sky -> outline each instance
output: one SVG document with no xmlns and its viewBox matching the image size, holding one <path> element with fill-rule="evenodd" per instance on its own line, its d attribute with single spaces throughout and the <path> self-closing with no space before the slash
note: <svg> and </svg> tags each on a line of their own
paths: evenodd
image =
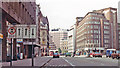
<svg viewBox="0 0 120 68">
<path fill-rule="evenodd" d="M 40 4 L 41 10 L 43 15 L 48 17 L 50 28 L 51 29 L 57 28 L 68 29 L 73 25 L 74 25 L 76 21 L 76 17 L 83 17 L 89 12 L 94 11 L 92 10 L 97 10 L 110 7 L 117 8 L 118 8 L 118 3 L 120 0 L 36 0 L 36 3 L 39 4 Z"/>
</svg>

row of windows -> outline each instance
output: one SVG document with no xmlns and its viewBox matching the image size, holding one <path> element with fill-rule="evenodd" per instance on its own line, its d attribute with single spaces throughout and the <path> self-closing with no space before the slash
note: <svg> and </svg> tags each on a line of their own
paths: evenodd
<svg viewBox="0 0 120 68">
<path fill-rule="evenodd" d="M 109 43 L 109 40 L 104 40 L 105 43 Z"/>
<path fill-rule="evenodd" d="M 105 34 L 109 34 L 109 31 L 104 31 Z"/>
<path fill-rule="evenodd" d="M 95 19 L 99 20 L 101 18 L 95 17 L 89 17 L 86 19 Z"/>
<path fill-rule="evenodd" d="M 104 38 L 108 38 L 106 39 L 110 38 L 109 35 L 104 35 Z"/>
<path fill-rule="evenodd" d="M 91 21 L 93 22 L 85 22 L 85 24 L 100 24 L 100 22 L 94 21 L 95 22 Z"/>
<path fill-rule="evenodd" d="M 91 40 L 87 40 L 87 41 L 84 42 L 87 43 L 93 43 L 93 42 L 94 41 L 94 43 L 100 43 L 99 42 L 99 40 Z"/>
<path fill-rule="evenodd" d="M 104 22 L 104 24 L 109 25 L 109 22 Z"/>
<path fill-rule="evenodd" d="M 95 13 L 89 13 L 89 15 L 96 15 L 103 16 L 101 14 Z"/>
<path fill-rule="evenodd" d="M 104 26 L 104 29 L 109 29 L 109 26 Z"/>
</svg>

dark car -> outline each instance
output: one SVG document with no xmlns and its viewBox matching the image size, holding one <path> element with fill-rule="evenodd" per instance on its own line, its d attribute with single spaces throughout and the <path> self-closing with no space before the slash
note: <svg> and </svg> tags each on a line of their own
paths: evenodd
<svg viewBox="0 0 120 68">
<path fill-rule="evenodd" d="M 102 54 L 100 52 L 96 52 L 91 55 L 94 57 L 102 57 Z"/>
<path fill-rule="evenodd" d="M 117 58 L 115 59 L 119 59 L 120 57 L 120 51 L 116 51 L 116 52 L 111 54 L 112 59 Z"/>
<path fill-rule="evenodd" d="M 53 58 L 59 58 L 59 54 L 58 53 L 54 53 L 53 56 Z"/>
<path fill-rule="evenodd" d="M 69 56 L 71 57 L 71 53 L 67 52 L 65 55 L 66 57 Z"/>
</svg>

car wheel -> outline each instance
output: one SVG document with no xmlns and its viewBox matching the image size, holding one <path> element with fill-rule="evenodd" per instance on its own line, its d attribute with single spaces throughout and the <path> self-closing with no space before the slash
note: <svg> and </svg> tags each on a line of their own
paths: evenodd
<svg viewBox="0 0 120 68">
<path fill-rule="evenodd" d="M 59 56 L 58 57 L 59 59 Z"/>
<path fill-rule="evenodd" d="M 119 57 L 115 57 L 118 59 L 119 59 Z"/>
<path fill-rule="evenodd" d="M 102 56 L 101 57 L 102 59 Z"/>
<path fill-rule="evenodd" d="M 114 59 L 114 57 L 111 58 Z"/>
<path fill-rule="evenodd" d="M 108 58 L 108 56 L 105 57 Z"/>
</svg>

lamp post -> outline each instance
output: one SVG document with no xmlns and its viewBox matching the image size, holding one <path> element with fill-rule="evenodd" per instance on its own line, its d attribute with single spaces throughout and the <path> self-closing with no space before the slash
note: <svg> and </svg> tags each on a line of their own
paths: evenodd
<svg viewBox="0 0 120 68">
<path fill-rule="evenodd" d="M 11 52 L 10 61 L 10 66 L 12 66 L 12 37 L 11 39 L 11 47 L 10 52 L 11 50 L 10 54 Z"/>
<path fill-rule="evenodd" d="M 33 41 L 35 40 L 32 39 L 32 66 L 34 66 L 34 50 Z M 33 36 L 34 34 L 32 30 L 32 38 Z"/>
<path fill-rule="evenodd" d="M 12 56 L 13 52 L 12 49 L 13 51 L 13 44 L 12 46 L 13 42 L 13 38 L 11 38 L 11 45 L 10 54 L 11 52 L 10 61 L 10 66 L 12 66 L 12 60 L 13 54 Z M 17 23 L 12 23 L 13 26 L 17 25 L 15 24 Z"/>
</svg>

